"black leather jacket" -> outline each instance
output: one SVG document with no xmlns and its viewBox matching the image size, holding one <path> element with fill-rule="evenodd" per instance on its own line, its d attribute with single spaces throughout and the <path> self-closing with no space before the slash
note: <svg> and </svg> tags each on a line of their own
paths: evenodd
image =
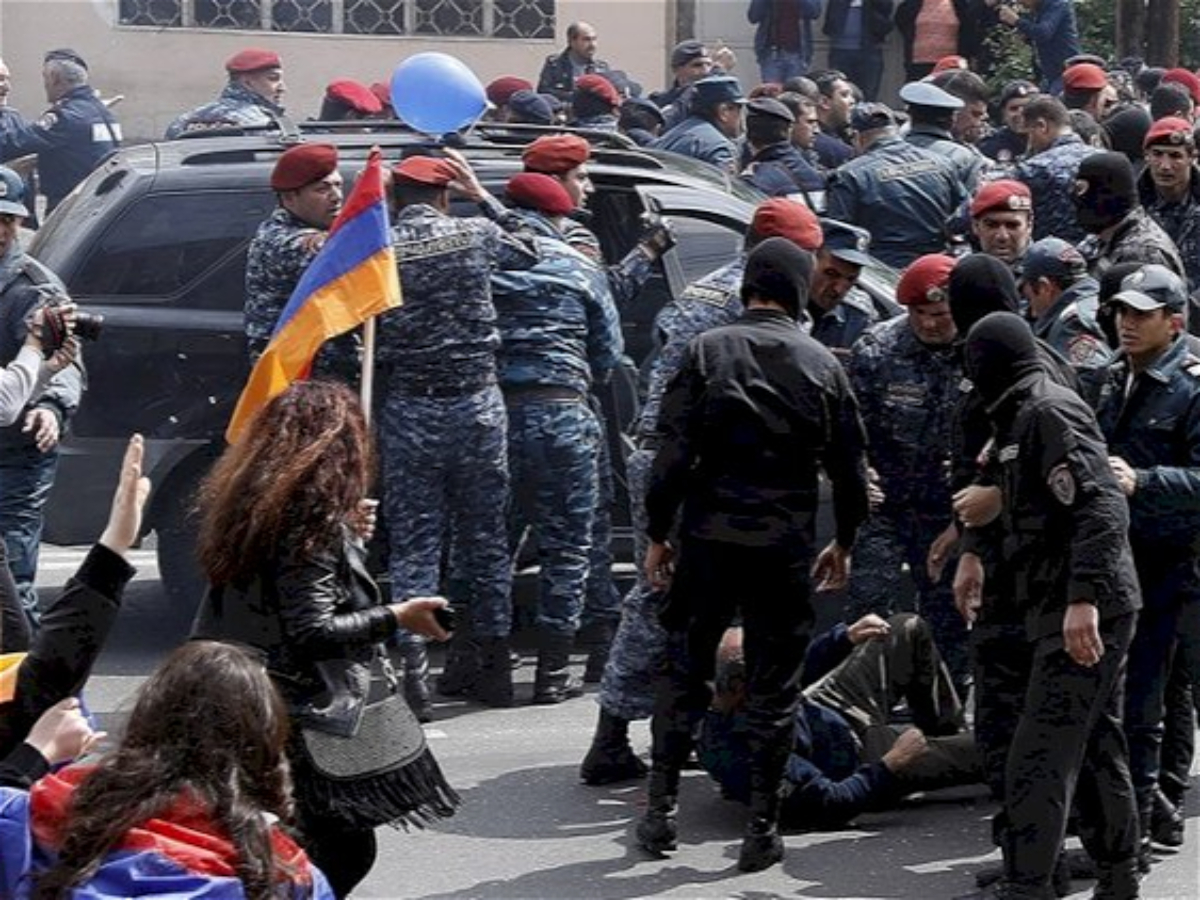
<svg viewBox="0 0 1200 900">
<path fill-rule="evenodd" d="M 192 638 L 232 641 L 250 646 L 261 652 L 272 676 L 288 703 L 293 716 L 305 725 L 338 734 L 353 734 L 365 705 L 373 660 L 378 652 L 378 644 L 394 635 L 399 625 L 392 611 L 382 604 L 378 589 L 365 567 L 362 550 L 346 535 L 333 549 L 315 554 L 300 553 L 298 541 L 284 539 L 278 556 L 263 565 L 258 576 L 249 586 L 211 586 L 204 596 L 192 630 Z"/>
</svg>

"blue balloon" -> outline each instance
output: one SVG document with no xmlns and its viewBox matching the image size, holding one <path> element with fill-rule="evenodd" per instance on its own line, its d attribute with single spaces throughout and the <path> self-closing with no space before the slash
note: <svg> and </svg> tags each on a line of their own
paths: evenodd
<svg viewBox="0 0 1200 900">
<path fill-rule="evenodd" d="M 395 68 L 390 83 L 392 104 L 399 118 L 418 131 L 435 136 L 455 131 L 476 122 L 488 106 L 484 87 L 472 71 L 459 59 L 440 52 L 424 52 L 406 59 Z"/>
</svg>

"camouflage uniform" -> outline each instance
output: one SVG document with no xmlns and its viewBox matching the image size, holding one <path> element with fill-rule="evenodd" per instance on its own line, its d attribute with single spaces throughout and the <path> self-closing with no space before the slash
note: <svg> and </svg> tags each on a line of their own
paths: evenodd
<svg viewBox="0 0 1200 900">
<path fill-rule="evenodd" d="M 1163 265 L 1181 277 L 1186 278 L 1184 266 L 1175 246 L 1168 235 L 1150 216 L 1140 205 L 1131 210 L 1106 239 L 1102 239 L 1097 235 L 1090 235 L 1078 246 L 1089 265 L 1089 274 L 1099 280 L 1112 265 L 1128 262 Z"/>
<path fill-rule="evenodd" d="M 1190 298 L 1188 317 L 1189 333 L 1200 334 L 1200 231 L 1200 167 L 1192 166 L 1188 195 L 1182 202 L 1170 203 L 1160 200 L 1148 171 L 1144 171 L 1138 181 L 1139 192 L 1144 208 L 1173 241 L 1183 262 Z"/>
<path fill-rule="evenodd" d="M 947 524 L 952 503 L 948 477 L 953 438 L 954 416 L 963 375 L 960 358 L 952 346 L 930 347 L 919 342 L 906 315 L 874 326 L 854 346 L 848 367 L 851 383 L 862 407 L 862 417 L 868 431 L 870 465 L 876 470 L 885 499 L 859 531 L 849 587 L 847 622 L 871 612 L 890 617 L 895 598 L 901 594 L 902 567 L 906 562 L 918 592 L 919 614 L 928 621 L 957 688 L 965 686 L 971 666 L 964 620 L 956 609 L 949 577 L 935 584 L 925 574 L 928 549 Z"/>
<path fill-rule="evenodd" d="M 421 203 L 400 210 L 393 233 L 405 304 L 380 316 L 378 357 L 384 372 L 384 400 L 379 425 L 390 548 L 391 593 L 396 599 L 438 593 L 444 537 L 453 533 L 459 572 L 468 590 L 473 632 L 480 637 L 507 637 L 511 627 L 510 560 L 504 533 L 508 485 L 505 408 L 496 380 L 495 355 L 499 341 L 490 289 L 491 268 L 528 268 L 539 260 L 533 248 L 484 218 L 453 218 Z"/>
<path fill-rule="evenodd" d="M 1076 244 L 1085 237 L 1085 232 L 1077 222 L 1074 201 L 1074 183 L 1081 159 L 1097 151 L 1072 132 L 1058 138 L 1045 150 L 1031 156 L 1017 165 L 1014 177 L 1029 187 L 1033 201 L 1033 240 L 1054 236 Z"/>
<path fill-rule="evenodd" d="M 280 206 L 262 223 L 250 244 L 247 256 L 244 316 L 246 337 L 250 364 L 255 364 L 268 344 L 281 314 L 305 271 L 323 244 L 327 231 L 310 225 Z M 332 377 L 352 385 L 357 384 L 360 371 L 360 339 L 355 331 L 330 341 L 323 346 L 314 364 L 314 375 Z"/>
<path fill-rule="evenodd" d="M 658 619 L 661 593 L 651 587 L 642 570 L 648 545 L 645 495 L 657 446 L 657 422 L 661 401 L 667 386 L 682 366 L 688 344 L 696 336 L 715 327 L 738 320 L 743 309 L 739 294 L 745 262 L 745 255 L 689 285 L 678 300 L 665 306 L 658 315 L 655 324 L 661 347 L 652 364 L 647 395 L 638 424 L 639 448 L 628 458 L 626 466 L 632 509 L 636 582 L 623 600 L 619 627 L 603 676 L 598 700 L 602 708 L 620 719 L 631 720 L 649 717 L 653 708 L 652 676 L 665 651 L 666 633 Z"/>
<path fill-rule="evenodd" d="M 177 138 L 184 133 L 214 129 L 269 125 L 276 121 L 276 117 L 283 114 L 284 109 L 246 87 L 236 82 L 229 82 L 216 100 L 196 108 L 176 118 L 166 130 L 165 138 L 169 140 Z"/>
<path fill-rule="evenodd" d="M 513 546 L 527 524 L 537 535 L 541 585 L 537 624 L 545 630 L 575 634 L 586 590 L 593 515 L 597 504 L 597 457 L 601 428 L 587 401 L 594 376 L 603 381 L 618 362 L 623 348 L 619 320 L 601 268 L 565 243 L 549 221 L 531 212 L 522 217 L 536 235 L 542 261 L 531 270 L 495 273 L 491 282 L 502 344 L 497 359 L 500 382 L 508 409 L 508 453 L 513 495 Z"/>
</svg>

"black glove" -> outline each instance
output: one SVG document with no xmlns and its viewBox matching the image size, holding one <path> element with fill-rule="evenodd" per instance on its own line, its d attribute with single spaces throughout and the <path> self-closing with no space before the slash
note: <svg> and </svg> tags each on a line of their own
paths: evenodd
<svg viewBox="0 0 1200 900">
<path fill-rule="evenodd" d="M 668 220 L 655 220 L 644 232 L 639 239 L 639 244 L 647 250 L 655 260 L 674 247 L 678 242 L 673 229 Z"/>
</svg>

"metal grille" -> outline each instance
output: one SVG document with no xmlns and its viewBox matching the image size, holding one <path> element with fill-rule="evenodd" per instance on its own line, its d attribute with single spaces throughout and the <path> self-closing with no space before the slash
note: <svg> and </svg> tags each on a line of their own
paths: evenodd
<svg viewBox="0 0 1200 900">
<path fill-rule="evenodd" d="M 556 0 L 118 0 L 120 25 L 160 28 L 194 28 L 334 34 L 383 35 L 422 35 L 541 39 L 554 39 Z"/>
</svg>

